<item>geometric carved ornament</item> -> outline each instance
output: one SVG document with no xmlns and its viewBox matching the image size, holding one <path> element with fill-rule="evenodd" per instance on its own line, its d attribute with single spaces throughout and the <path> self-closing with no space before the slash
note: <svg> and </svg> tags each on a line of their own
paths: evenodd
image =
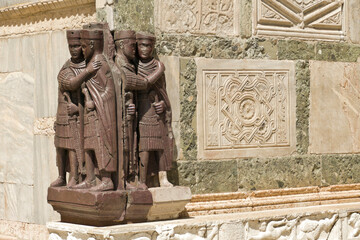
<svg viewBox="0 0 360 240">
<path fill-rule="evenodd" d="M 255 0 L 254 28 L 257 35 L 268 35 L 300 38 L 309 39 L 340 40 L 344 38 L 344 25 L 345 13 L 344 0 Z"/>
<path fill-rule="evenodd" d="M 281 72 L 255 72 L 243 71 L 225 72 L 219 71 L 215 73 L 205 71 L 204 76 L 208 83 L 206 97 L 207 103 L 205 121 L 207 140 L 206 149 L 221 148 L 233 148 L 267 146 L 289 146 L 289 123 L 288 125 L 289 117 L 287 116 L 288 100 L 287 92 L 288 72 L 281 71 Z"/>
<path fill-rule="evenodd" d="M 156 0 L 155 5 L 157 18 L 155 26 L 164 32 L 183 33 L 187 32 L 194 33 L 224 35 L 238 35 L 238 17 L 237 10 L 240 5 L 239 0 L 185 0 Z"/>
<path fill-rule="evenodd" d="M 292 73 L 290 68 L 256 69 L 258 64 L 254 62 L 250 69 L 239 69 L 228 66 L 227 69 L 219 69 L 213 70 L 206 67 L 200 72 L 202 81 L 200 88 L 201 94 L 199 110 L 201 112 L 199 117 L 200 145 L 200 151 L 210 156 L 214 154 L 224 158 L 235 154 L 239 157 L 260 156 L 264 150 L 276 154 L 276 149 L 289 149 L 294 145 L 293 136 L 294 117 L 291 111 L 295 107 L 293 103 L 295 96 L 290 96 L 290 84 L 294 84 L 291 78 Z"/>
</svg>

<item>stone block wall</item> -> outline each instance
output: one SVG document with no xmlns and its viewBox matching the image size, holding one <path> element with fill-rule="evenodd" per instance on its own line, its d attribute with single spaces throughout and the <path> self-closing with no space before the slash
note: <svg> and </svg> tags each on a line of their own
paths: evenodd
<svg viewBox="0 0 360 240">
<path fill-rule="evenodd" d="M 67 50 L 66 29 L 81 28 L 83 24 L 96 20 L 95 7 L 95 1 L 89 0 L 48 1 L 44 4 L 40 1 L 0 1 L 0 106 L 0 168 L 0 220 L 18 221 L 32 223 L 45 223 L 46 221 L 60 219 L 47 202 L 47 188 L 52 180 L 58 175 L 55 160 L 55 149 L 53 141 L 53 127 L 57 106 L 57 75 L 60 68 L 70 56 Z"/>
<path fill-rule="evenodd" d="M 46 202 L 46 188 L 56 177 L 55 155 L 52 126 L 55 117 L 57 89 L 56 74 L 69 55 L 66 50 L 65 29 L 81 28 L 83 24 L 96 20 L 109 22 L 112 29 L 130 29 L 155 33 L 157 38 L 156 49 L 157 57 L 165 63 L 168 90 L 173 110 L 173 125 L 176 141 L 176 161 L 169 177 L 174 183 L 191 187 L 193 193 L 212 193 L 313 186 L 360 183 L 360 158 L 358 121 L 359 115 L 359 64 L 357 60 L 360 53 L 359 16 L 360 2 L 356 0 L 280 0 L 185 0 L 92 0 L 36 1 L 16 2 L 23 7 L 10 6 L 9 1 L 0 1 L 0 105 L 0 184 L 0 219 L 41 223 L 58 218 Z"/>
<path fill-rule="evenodd" d="M 176 161 L 171 176 L 172 181 L 192 188 L 193 193 L 244 191 L 266 189 L 360 183 L 360 177 L 357 170 L 360 166 L 358 122 L 359 116 L 358 58 L 360 53 L 360 41 L 358 31 L 360 2 L 356 1 L 292 0 L 277 1 L 271 0 L 215 0 L 209 1 L 149 0 L 140 5 L 137 1 L 124 5 L 121 1 L 105 1 L 98 9 L 106 19 L 105 7 L 113 8 L 114 29 L 129 29 L 153 32 L 157 36 L 156 52 L 160 59 L 169 65 L 167 81 L 170 86 L 180 86 L 175 95 L 171 94 L 175 118 L 173 124 L 177 139 Z"/>
</svg>

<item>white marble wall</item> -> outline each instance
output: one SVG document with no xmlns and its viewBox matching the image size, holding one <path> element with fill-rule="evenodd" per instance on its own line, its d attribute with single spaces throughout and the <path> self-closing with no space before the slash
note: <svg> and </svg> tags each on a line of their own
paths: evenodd
<svg viewBox="0 0 360 240">
<path fill-rule="evenodd" d="M 57 31 L 40 34 L 23 36 L 4 39 L 0 39 L 0 56 L 8 56 L 0 58 L 0 117 L 0 219 L 42 223 L 51 220 L 55 220 L 59 217 L 53 213 L 51 206 L 46 203 L 46 191 L 49 184 L 56 177 L 55 154 L 53 143 L 53 136 L 35 135 L 33 130 L 36 119 L 52 117 L 56 115 L 57 99 L 57 84 L 56 77 L 59 70 L 63 64 L 69 57 L 66 40 L 65 31 Z"/>
</svg>

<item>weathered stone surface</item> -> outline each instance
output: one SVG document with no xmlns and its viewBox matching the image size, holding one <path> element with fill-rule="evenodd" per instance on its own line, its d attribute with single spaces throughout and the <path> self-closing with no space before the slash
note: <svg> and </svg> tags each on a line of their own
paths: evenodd
<svg viewBox="0 0 360 240">
<path fill-rule="evenodd" d="M 8 72 L 12 72 L 19 71 L 22 69 L 22 61 L 19 59 L 21 59 L 22 49 L 22 42 L 20 37 L 15 37 L 17 38 L 9 38 L 8 41 L 8 46 L 9 50 L 8 52 L 7 61 L 11 64 L 8 64 Z"/>
<path fill-rule="evenodd" d="M 197 163 L 194 161 L 177 161 L 178 179 L 180 187 L 181 186 L 189 186 L 193 191 L 196 187 L 196 183 Z"/>
<path fill-rule="evenodd" d="M 209 58 L 232 59 L 239 59 L 243 58 L 258 59 L 267 57 L 267 55 L 264 51 L 264 47 L 260 43 L 266 40 L 255 38 L 243 39 L 236 37 L 217 37 L 213 36 L 173 35 L 162 34 L 162 35 L 157 36 L 156 48 L 158 53 L 164 55 L 170 55 L 188 57 L 204 57 Z"/>
<path fill-rule="evenodd" d="M 47 31 L 51 31 L 69 29 L 82 28 L 83 25 L 87 23 L 96 21 L 95 6 L 95 0 L 65 0 L 61 1 L 48 1 L 45 3 L 32 4 L 28 2 L 19 6 L 14 6 L 0 10 L 0 17 L 1 21 L 0 28 L 0 36 L 6 36 L 20 34 L 37 33 Z M 54 11 L 50 10 L 58 9 Z"/>
<path fill-rule="evenodd" d="M 323 61 L 336 61 L 347 62 L 345 61 L 353 62 L 357 61 L 358 56 L 359 58 L 360 52 L 360 46 L 343 43 L 333 44 L 335 43 L 325 43 L 321 42 L 316 44 L 316 60 Z"/>
<path fill-rule="evenodd" d="M 178 0 L 171 0 L 167 1 L 155 0 L 155 20 L 156 28 L 161 31 L 175 33 L 186 33 L 186 32 L 198 34 L 234 35 L 239 35 L 240 0 L 228 0 L 222 1 L 216 0 L 209 3 L 204 0 L 200 0 L 192 1 L 191 3 Z"/>
<path fill-rule="evenodd" d="M 197 92 L 196 87 L 196 65 L 194 60 L 182 59 L 180 61 L 180 69 L 181 73 L 180 80 L 180 107 L 181 105 L 180 114 L 180 127 L 181 139 L 180 143 L 181 149 L 180 159 L 195 160 L 197 153 L 197 148 L 196 117 Z"/>
<path fill-rule="evenodd" d="M 278 44 L 277 40 L 267 40 L 260 42 L 258 45 L 264 49 L 263 52 L 264 53 L 265 53 L 267 58 L 273 60 L 277 60 L 278 58 Z"/>
<path fill-rule="evenodd" d="M 132 224 L 98 228 L 93 227 L 52 222 L 47 224 L 51 236 L 51 240 L 73 239 L 88 240 L 90 236 L 95 239 L 109 239 L 113 238 L 118 240 L 133 239 L 140 240 L 189 239 L 209 240 L 222 239 L 233 240 L 242 239 L 288 239 L 292 240 L 307 239 L 351 239 L 346 236 L 355 236 L 356 223 L 359 213 L 357 209 L 358 203 L 351 204 L 335 204 L 331 206 L 320 206 L 296 208 L 267 211 L 260 211 L 255 213 L 222 214 L 210 217 L 206 216 L 173 221 L 163 221 L 152 224 Z"/>
<path fill-rule="evenodd" d="M 34 135 L 34 164 L 37 174 L 34 175 L 34 204 L 35 212 L 38 213 L 34 216 L 36 224 L 37 223 L 45 224 L 48 221 L 53 221 L 60 220 L 60 215 L 52 209 L 51 205 L 47 203 L 47 189 L 52 181 L 53 181 L 57 178 L 58 174 L 56 163 L 56 152 L 54 144 L 54 137 L 52 136 Z"/>
<path fill-rule="evenodd" d="M 34 135 L 41 135 L 50 136 L 55 134 L 54 126 L 55 120 L 56 122 L 56 117 L 50 117 L 46 118 L 39 118 L 35 119 L 33 130 Z"/>
<path fill-rule="evenodd" d="M 177 187 L 163 188 L 148 188 L 152 195 L 153 204 L 148 212 L 147 219 L 151 221 L 155 220 L 174 219 L 178 218 L 180 213 L 185 210 L 185 206 L 191 199 L 191 192 L 189 187 L 175 186 Z"/>
<path fill-rule="evenodd" d="M 22 184 L 4 183 L 3 185 L 4 189 L 5 209 L 4 219 L 15 221 L 30 222 L 34 222 L 35 213 L 34 210 L 34 199 L 33 195 L 34 187 L 32 186 Z"/>
<path fill-rule="evenodd" d="M 149 0 L 145 1 L 141 0 L 134 0 L 130 1 L 126 0 L 117 0 L 114 4 L 114 21 L 115 29 L 121 30 L 126 29 L 131 29 L 137 31 L 145 31 L 149 32 L 154 33 L 154 0 Z"/>
<path fill-rule="evenodd" d="M 12 73 L 8 74 L 0 75 L 0 103 L 2 107 L 0 109 L 0 157 L 0 166 L 2 166 L 0 176 L 0 182 L 15 183 L 31 185 L 33 184 L 33 176 L 34 172 L 33 163 L 33 147 L 32 130 L 34 118 L 34 79 L 28 75 L 21 73 Z"/>
<path fill-rule="evenodd" d="M 290 60 L 295 60 L 300 59 L 305 60 L 314 59 L 315 57 L 315 44 L 313 43 L 309 43 L 301 41 L 293 40 L 279 40 L 278 43 L 278 58 L 281 60 L 287 59 Z"/>
<path fill-rule="evenodd" d="M 56 32 L 34 35 L 35 46 L 35 50 L 38 54 L 33 65 L 36 75 L 35 89 L 36 91 L 35 95 L 36 117 L 38 118 L 55 116 L 57 108 L 57 97 L 58 91 L 57 74 L 64 63 L 69 59 L 69 55 L 65 31 L 56 31 Z"/>
<path fill-rule="evenodd" d="M 5 210 L 6 206 L 5 203 L 5 192 L 4 183 L 0 183 L 0 216 L 5 216 Z M 0 217 L 3 218 L 5 217 Z M 1 235 L 1 231 L 0 233 Z"/>
<path fill-rule="evenodd" d="M 0 55 L 3 56 L 8 56 L 9 49 L 8 44 L 8 39 L 4 38 L 5 39 L 0 39 Z M 3 72 L 8 72 L 8 65 L 9 63 L 7 57 L 3 57 L 1 58 L 0 59 L 0 72 L 5 73 Z"/>
<path fill-rule="evenodd" d="M 309 140 L 309 117 L 310 107 L 309 109 L 310 101 L 310 77 L 309 62 L 305 61 L 298 61 L 296 64 L 296 96 L 297 94 L 296 103 L 296 135 L 297 141 L 296 145 L 298 154 L 305 154 L 308 152 Z"/>
<path fill-rule="evenodd" d="M 358 118 L 360 113 L 359 104 L 359 93 L 360 87 L 358 80 L 360 77 L 360 63 L 334 63 L 314 61 L 310 61 L 310 66 L 311 78 L 310 83 L 311 87 L 310 96 L 310 142 L 309 151 L 312 153 L 356 153 L 360 152 L 360 131 Z"/>
<path fill-rule="evenodd" d="M 101 9 L 97 9 L 97 16 L 98 22 L 107 22 L 110 29 L 111 30 L 115 29 L 114 28 L 114 12 L 112 6 L 107 5 Z M 109 0 L 111 1 L 113 0 Z"/>
<path fill-rule="evenodd" d="M 299 1 L 294 1 L 290 2 L 286 1 L 262 0 L 255 0 L 253 15 L 253 20 L 255 29 L 255 34 L 261 36 L 271 36 L 292 37 L 304 39 L 325 40 L 340 40 L 344 39 L 346 29 L 345 28 L 346 24 L 343 17 L 347 8 L 343 8 L 344 1 L 331 1 L 321 0 Z"/>
<path fill-rule="evenodd" d="M 199 95 L 197 109 L 198 113 L 197 118 L 199 142 L 199 153 L 198 158 L 203 159 L 233 158 L 240 157 L 271 156 L 288 155 L 295 151 L 295 103 L 296 99 L 295 92 L 295 64 L 289 61 L 237 60 L 219 60 L 197 59 L 197 84 Z"/>
<path fill-rule="evenodd" d="M 244 38 L 251 37 L 252 33 L 252 0 L 240 0 L 240 34 L 242 38 Z"/>
<path fill-rule="evenodd" d="M 16 221 L 14 221 L 0 220 L 0 239 L 5 240 L 16 240 L 20 239 L 25 240 L 48 240 L 49 236 L 48 230 L 47 229 L 45 225 L 32 224 Z"/>
<path fill-rule="evenodd" d="M 196 193 L 226 192 L 230 192 L 237 191 L 238 188 L 237 183 L 238 174 L 237 176 L 237 164 L 236 160 L 231 160 L 229 161 L 221 161 L 223 162 L 215 161 L 200 161 L 197 163 L 196 176 L 197 181 L 196 186 Z"/>
<path fill-rule="evenodd" d="M 159 60 L 163 62 L 165 66 L 166 88 L 170 100 L 172 111 L 172 126 L 175 139 L 176 149 L 174 153 L 176 159 L 180 158 L 179 157 L 178 153 L 180 149 L 180 64 L 179 57 L 169 56 L 159 56 Z"/>
<path fill-rule="evenodd" d="M 349 39 L 351 43 L 359 44 L 360 42 L 360 31 L 358 27 L 360 23 L 359 14 L 360 16 L 360 2 L 355 0 L 354 0 L 347 1 L 347 3 L 348 21 L 347 34 Z"/>
<path fill-rule="evenodd" d="M 325 185 L 343 184 L 360 183 L 360 157 L 357 155 L 322 155 L 321 158 L 321 162 L 322 184 Z"/>
<path fill-rule="evenodd" d="M 238 182 L 239 190 L 244 190 L 246 191 L 251 190 L 270 189 L 294 187 L 317 186 L 321 185 L 321 164 L 320 159 L 308 157 L 299 156 L 297 157 L 293 157 L 258 159 L 242 159 L 238 160 Z"/>
<path fill-rule="evenodd" d="M 22 61 L 22 67 L 21 71 L 32 76 L 35 76 L 35 69 L 34 64 L 36 60 L 37 56 L 35 45 L 35 40 L 34 36 L 26 36 L 26 35 L 21 37 L 21 42 L 22 40 L 21 47 L 22 45 L 21 54 L 21 58 L 18 54 L 17 59 L 17 60 L 21 59 Z"/>
<path fill-rule="evenodd" d="M 0 0 L 0 7 L 6 7 L 22 3 L 35 2 L 40 0 L 10 0 L 12 1 L 6 0 Z"/>
<path fill-rule="evenodd" d="M 235 235 L 237 239 L 245 239 L 245 226 L 243 223 L 239 222 L 234 222 L 232 223 L 225 223 L 220 226 L 219 232 L 218 239 L 231 239 L 235 237 Z"/>
<path fill-rule="evenodd" d="M 176 122 L 180 120 L 180 93 L 179 89 L 180 83 L 180 66 L 179 57 L 171 56 L 159 56 L 159 60 L 164 63 L 165 67 L 166 87 L 167 93 L 168 93 L 171 104 L 172 112 L 172 120 Z"/>
</svg>

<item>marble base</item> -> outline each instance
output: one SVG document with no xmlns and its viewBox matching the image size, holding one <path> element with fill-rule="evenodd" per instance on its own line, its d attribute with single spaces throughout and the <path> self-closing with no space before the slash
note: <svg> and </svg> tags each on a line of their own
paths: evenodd
<svg viewBox="0 0 360 240">
<path fill-rule="evenodd" d="M 175 219 L 179 217 L 179 214 L 185 210 L 185 205 L 190 202 L 191 198 L 191 191 L 189 187 L 185 187 L 177 186 L 178 187 L 166 188 L 149 188 L 150 193 L 151 192 L 153 200 L 153 204 L 151 207 L 147 216 L 148 221 L 158 220 Z"/>
<path fill-rule="evenodd" d="M 50 235 L 48 240 L 70 240 L 75 239 L 79 240 L 100 239 L 133 240 L 154 240 L 177 239 L 217 240 L 260 239 L 286 239 L 290 240 L 313 239 L 337 239 L 342 240 L 359 239 L 358 233 L 360 229 L 360 203 L 345 203 L 341 204 L 334 204 L 319 206 L 303 207 L 252 212 L 199 216 L 192 218 L 167 221 L 121 225 L 106 227 L 94 227 L 55 222 L 51 222 L 47 224 Z"/>
</svg>

